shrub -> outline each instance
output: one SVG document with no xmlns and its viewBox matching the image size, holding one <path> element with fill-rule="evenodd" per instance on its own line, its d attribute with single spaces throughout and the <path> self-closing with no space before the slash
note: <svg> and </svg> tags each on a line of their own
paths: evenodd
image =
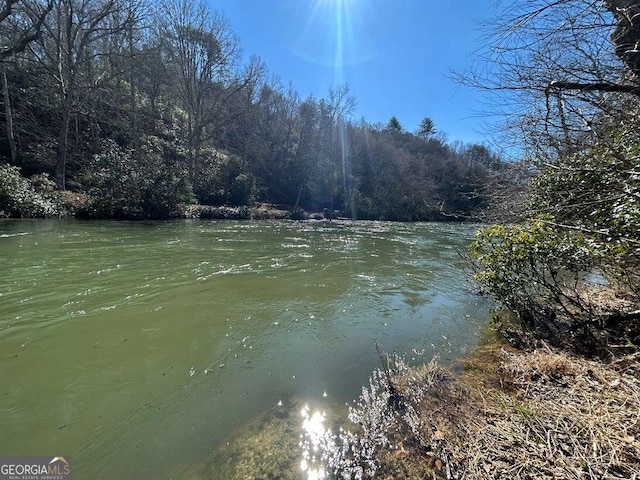
<svg viewBox="0 0 640 480">
<path fill-rule="evenodd" d="M 255 180 L 253 176 L 254 175 L 242 173 L 234 178 L 229 190 L 229 204 L 237 206 L 243 205 L 247 205 L 253 202 L 255 187 Z"/>
<path fill-rule="evenodd" d="M 234 155 L 228 155 L 216 150 L 210 149 L 202 152 L 199 161 L 198 173 L 194 182 L 194 191 L 199 202 L 208 205 L 223 205 L 227 204 L 237 206 L 250 204 L 254 198 L 256 189 L 254 176 L 245 172 L 240 158 Z"/>
<path fill-rule="evenodd" d="M 140 151 L 125 150 L 111 140 L 103 141 L 102 152 L 93 156 L 82 177 L 90 198 L 86 214 L 93 217 L 127 219 L 157 219 L 178 216 L 178 204 L 193 202 L 193 196 L 182 161 L 184 156 L 179 148 L 156 137 L 148 137 L 143 140 Z"/>
<path fill-rule="evenodd" d="M 636 118 L 630 125 L 613 131 L 590 147 L 568 156 L 560 163 L 548 166 L 532 182 L 531 210 L 549 212 L 560 227 L 568 227 L 581 232 L 588 238 L 592 247 L 600 252 L 603 260 L 599 266 L 600 270 L 640 297 L 640 218 L 640 132 L 638 128 L 640 120 Z"/>
<path fill-rule="evenodd" d="M 606 354 L 611 351 L 621 352 L 628 345 L 640 346 L 640 336 L 637 325 L 637 309 L 640 304 L 640 165 L 640 117 L 631 111 L 624 121 L 600 126 L 581 149 L 572 151 L 554 161 L 546 162 L 530 184 L 530 197 L 526 207 L 527 221 L 511 226 L 494 226 L 480 230 L 470 252 L 475 259 L 476 277 L 494 297 L 518 315 L 538 335 L 556 344 L 577 349 L 582 353 Z M 588 282 L 587 272 L 599 274 L 598 284 Z"/>
<path fill-rule="evenodd" d="M 592 311 L 592 306 L 580 293 L 581 282 L 594 267 L 598 254 L 580 234 L 558 231 L 541 218 L 510 226 L 493 225 L 479 230 L 471 247 L 471 254 L 475 262 L 475 279 L 499 301 L 515 313 L 530 326 L 542 332 L 548 332 L 559 315 L 575 320 Z"/>
<path fill-rule="evenodd" d="M 29 179 L 22 177 L 18 167 L 7 165 L 0 165 L 0 216 L 11 217 L 42 217 L 59 216 L 64 214 L 63 202 L 60 196 L 55 190 L 55 183 L 45 174 L 36 175 Z"/>
</svg>

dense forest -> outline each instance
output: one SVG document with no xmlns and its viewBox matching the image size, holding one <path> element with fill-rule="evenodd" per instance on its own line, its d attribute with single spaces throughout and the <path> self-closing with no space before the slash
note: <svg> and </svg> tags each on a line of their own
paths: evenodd
<svg viewBox="0 0 640 480">
<path fill-rule="evenodd" d="M 293 85 L 285 86 L 258 57 L 247 60 L 223 13 L 211 10 L 204 1 L 166 0 L 157 3 L 134 0 L 7 0 L 0 18 L 3 105 L 0 146 L 2 185 L 0 192 L 0 210 L 11 216 L 39 216 L 59 213 L 58 190 L 77 215 L 102 218 L 165 218 L 181 214 L 179 204 L 247 206 L 259 201 L 283 205 L 295 214 L 324 211 L 361 219 L 414 220 L 465 218 L 482 213 L 491 204 L 492 195 L 507 183 L 521 181 L 519 170 L 481 144 L 448 143 L 428 116 L 416 132 L 406 132 L 395 116 L 384 126 L 355 119 L 357 100 L 347 85 L 329 87 L 324 97 L 301 98 Z"/>
</svg>

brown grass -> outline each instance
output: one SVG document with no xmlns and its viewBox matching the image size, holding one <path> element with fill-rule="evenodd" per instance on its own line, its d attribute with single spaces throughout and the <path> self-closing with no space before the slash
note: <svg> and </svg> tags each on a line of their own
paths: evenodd
<svg viewBox="0 0 640 480">
<path fill-rule="evenodd" d="M 480 349 L 464 361 L 462 374 L 455 377 L 440 370 L 433 364 L 422 370 L 426 382 L 431 382 L 428 392 L 417 405 L 423 420 L 419 441 L 409 441 L 399 436 L 397 449 L 384 457 L 381 478 L 393 478 L 393 471 L 401 468 L 402 478 L 497 479 L 640 479 L 640 380 L 629 372 L 628 365 L 603 363 L 577 358 L 546 348 L 527 353 L 496 345 Z M 637 364 L 638 357 L 627 360 Z"/>
<path fill-rule="evenodd" d="M 640 479 L 640 383 L 638 354 L 608 364 L 576 357 L 545 346 L 532 352 L 516 350 L 503 344 L 495 344 L 478 348 L 451 370 L 442 369 L 435 360 L 420 368 L 404 369 L 395 379 L 394 385 L 402 401 L 394 406 L 396 419 L 385 433 L 389 442 L 375 452 L 375 472 L 365 470 L 362 478 L 421 480 L 555 479 L 560 480 Z M 182 469 L 173 478 L 258 480 L 277 479 L 304 479 L 299 464 L 301 451 L 297 448 L 300 429 L 299 405 L 292 404 L 282 410 L 268 412 L 233 439 L 215 450 L 207 463 Z"/>
</svg>

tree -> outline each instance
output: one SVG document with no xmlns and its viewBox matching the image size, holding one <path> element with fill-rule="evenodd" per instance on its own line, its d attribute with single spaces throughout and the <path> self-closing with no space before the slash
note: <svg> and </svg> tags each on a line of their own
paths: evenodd
<svg viewBox="0 0 640 480">
<path fill-rule="evenodd" d="M 485 179 L 485 163 L 471 161 L 426 130 L 424 140 L 403 130 L 397 118 L 393 129 L 352 121 L 356 101 L 347 84 L 330 88 L 324 98 L 302 100 L 292 84 L 283 87 L 278 79 L 267 79 L 263 62 L 254 58 L 243 65 L 239 43 L 223 16 L 210 10 L 204 1 L 196 4 L 182 0 L 167 0 L 157 6 L 142 0 L 51 0 L 51 11 L 41 24 L 41 35 L 6 62 L 5 98 L 9 93 L 13 112 L 0 119 L 10 132 L 13 119 L 21 175 L 56 172 L 58 187 L 89 192 L 88 206 L 98 215 L 136 218 L 168 216 L 177 193 L 186 177 L 199 202 L 214 204 L 246 204 L 256 199 L 285 204 L 294 209 L 335 210 L 374 219 L 415 220 L 470 213 L 480 203 L 473 195 Z M 44 0 L 22 0 L 11 3 L 11 14 L 0 24 L 3 43 L 7 45 L 28 17 L 24 5 L 46 5 Z M 1 138 L 0 147 L 7 157 L 13 146 Z"/>
<path fill-rule="evenodd" d="M 49 0 L 45 5 L 36 1 L 32 3 L 21 0 L 5 0 L 4 5 L 0 13 L 0 25 L 3 33 L 0 48 L 0 56 L 3 100 L 5 113 L 7 137 L 10 150 L 11 161 L 14 165 L 17 160 L 17 150 L 14 133 L 13 120 L 5 62 L 11 57 L 24 51 L 29 43 L 38 39 L 41 34 L 41 29 L 46 17 L 53 7 L 53 0 Z"/>
<path fill-rule="evenodd" d="M 304 199 L 303 195 L 308 188 L 311 181 L 311 174 L 314 163 L 318 156 L 321 146 L 319 139 L 318 123 L 319 113 L 318 106 L 312 96 L 300 104 L 298 111 L 300 122 L 299 140 L 296 152 L 296 158 L 299 170 L 299 188 L 293 210 L 296 210 Z"/>
<path fill-rule="evenodd" d="M 588 147 L 567 157 L 562 162 L 545 167 L 533 181 L 530 203 L 530 214 L 551 216 L 548 223 L 560 230 L 575 232 L 588 239 L 590 247 L 601 271 L 640 298 L 640 181 L 640 137 L 638 130 L 640 119 L 635 111 L 622 125 L 612 126 L 607 135 L 603 134 Z"/>
<path fill-rule="evenodd" d="M 426 141 L 430 138 L 436 133 L 434 121 L 429 117 L 424 117 L 421 122 L 415 135 Z"/>
<path fill-rule="evenodd" d="M 331 136 L 327 144 L 332 147 L 328 154 L 328 160 L 324 174 L 329 193 L 329 202 L 328 207 L 332 211 L 337 207 L 345 208 L 348 200 L 352 195 L 349 189 L 348 157 L 349 151 L 347 132 L 347 123 L 357 104 L 355 97 L 351 94 L 349 85 L 345 84 L 340 86 L 330 88 L 325 112 L 328 116 L 329 122 L 324 124 L 324 128 L 320 126 L 324 136 L 329 132 Z"/>
<path fill-rule="evenodd" d="M 397 117 L 393 116 L 392 116 L 387 123 L 386 128 L 391 131 L 399 132 L 403 132 L 403 127 Z"/>
<path fill-rule="evenodd" d="M 182 156 L 184 152 L 174 144 L 162 140 L 156 137 L 145 137 L 140 141 L 141 147 L 139 152 L 123 149 L 111 140 L 105 140 L 100 152 L 92 157 L 86 166 L 83 180 L 90 195 L 90 201 L 84 214 L 90 217 L 128 219 L 153 219 L 168 218 L 176 215 L 178 204 L 194 201 L 192 191 L 183 168 Z"/>
<path fill-rule="evenodd" d="M 501 144 L 522 148 L 525 157 L 552 160 L 580 147 L 595 117 L 603 111 L 603 101 L 616 86 L 635 87 L 626 76 L 620 76 L 622 64 L 611 45 L 610 39 L 615 23 L 614 17 L 603 3 L 589 0 L 527 0 L 507 4 L 486 27 L 487 46 L 479 52 L 473 68 L 456 76 L 463 83 L 483 90 L 487 96 L 486 103 L 492 106 L 487 114 L 502 118 L 503 122 L 496 126 L 495 130 Z"/>
<path fill-rule="evenodd" d="M 60 121 L 57 136 L 56 171 L 56 183 L 58 188 L 62 190 L 66 189 L 66 177 L 70 120 L 81 89 L 95 83 L 100 83 L 100 74 L 91 71 L 92 62 L 101 55 L 98 49 L 99 41 L 126 29 L 135 19 L 136 9 L 122 0 L 54 0 L 51 14 L 43 25 L 43 33 L 39 41 L 29 45 L 31 52 L 49 74 L 51 79 L 57 90 L 60 114 Z"/>
<path fill-rule="evenodd" d="M 305 188 L 301 170 L 296 162 L 299 149 L 300 121 L 298 115 L 301 99 L 291 84 L 286 90 L 276 79 L 272 79 L 267 83 L 263 84 L 257 97 L 252 125 L 253 135 L 243 150 L 245 163 L 259 181 L 257 187 L 262 200 L 266 199 L 278 203 L 294 204 L 301 188 Z"/>
<path fill-rule="evenodd" d="M 640 195 L 638 191 L 640 138 L 637 133 L 640 128 L 637 57 L 640 34 L 634 15 L 638 12 L 637 2 L 563 0 L 559 1 L 531 1 L 512 5 L 504 17 L 511 26 L 501 22 L 501 34 L 490 50 L 495 53 L 492 71 L 499 73 L 487 88 L 520 101 L 513 124 L 526 133 L 528 152 L 537 168 L 521 223 L 505 227 L 495 226 L 481 230 L 472 251 L 476 261 L 477 279 L 497 298 L 517 314 L 539 335 L 556 344 L 568 344 L 584 353 L 609 356 L 614 349 L 623 352 L 640 345 L 636 324 L 640 302 Z M 589 273 L 604 275 L 610 288 L 610 302 L 599 302 L 600 286 L 590 284 Z"/>
<path fill-rule="evenodd" d="M 198 158 L 204 141 L 213 139 L 218 130 L 233 116 L 232 101 L 244 89 L 254 84 L 262 76 L 264 65 L 254 57 L 244 70 L 240 69 L 241 48 L 237 37 L 232 31 L 226 18 L 220 12 L 212 12 L 203 1 L 195 3 L 185 0 L 167 0 L 161 4 L 158 36 L 161 40 L 168 64 L 173 67 L 170 72 L 180 101 L 187 114 L 187 142 L 190 159 L 190 175 L 193 183 L 197 182 L 198 172 Z"/>
<path fill-rule="evenodd" d="M 54 4 L 54 0 L 47 0 L 46 3 L 36 0 L 4 0 L 0 14 L 0 24 L 2 27 L 2 43 L 0 46 L 0 61 L 3 61 L 12 56 L 25 50 L 28 44 L 40 38 L 43 24 L 47 16 L 52 9 Z"/>
</svg>

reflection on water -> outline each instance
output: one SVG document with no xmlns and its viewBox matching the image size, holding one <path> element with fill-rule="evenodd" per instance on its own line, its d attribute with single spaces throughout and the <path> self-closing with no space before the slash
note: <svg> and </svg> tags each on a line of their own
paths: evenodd
<svg viewBox="0 0 640 480">
<path fill-rule="evenodd" d="M 468 243 L 473 227 L 441 224 L 396 224 L 381 222 L 151 222 L 1 221 L 0 226 L 0 404 L 3 414 L 0 452 L 9 455 L 38 455 L 48 451 L 72 457 L 77 479 L 166 479 L 177 465 L 208 465 L 210 478 L 234 478 L 217 474 L 225 463 L 221 456 L 210 462 L 211 450 L 226 447 L 244 429 L 282 399 L 304 399 L 285 420 L 275 416 L 278 433 L 262 440 L 282 443 L 281 436 L 290 435 L 295 446 L 288 452 L 300 475 L 300 410 L 309 399 L 322 399 L 326 415 L 322 424 L 336 430 L 329 420 L 337 408 L 357 397 L 378 361 L 373 345 L 378 341 L 386 351 L 437 353 L 447 361 L 464 353 L 487 323 L 488 301 L 470 294 L 457 252 Z M 247 465 L 277 464 L 282 460 L 255 459 Z M 310 456 L 307 460 L 307 473 L 321 467 Z"/>
<path fill-rule="evenodd" d="M 328 477 L 322 460 L 324 451 L 325 439 L 331 436 L 331 432 L 324 425 L 326 414 L 318 410 L 312 413 L 308 405 L 305 405 L 301 411 L 302 423 L 302 432 L 300 446 L 302 453 L 302 459 L 300 463 L 300 468 L 308 480 L 320 480 Z"/>
</svg>

